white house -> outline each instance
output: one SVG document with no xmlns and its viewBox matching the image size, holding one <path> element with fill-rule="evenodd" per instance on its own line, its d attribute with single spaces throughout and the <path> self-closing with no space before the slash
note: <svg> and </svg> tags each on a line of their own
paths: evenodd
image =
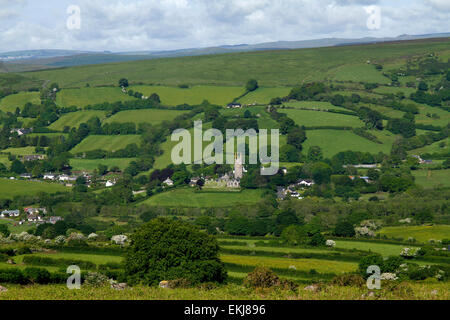
<svg viewBox="0 0 450 320">
<path fill-rule="evenodd" d="M 174 184 L 174 182 L 169 178 L 168 178 L 162 183 L 165 184 L 168 186 L 173 186 Z"/>
<path fill-rule="evenodd" d="M 108 180 L 105 185 L 107 187 L 111 187 L 115 185 L 116 183 L 116 182 L 112 180 Z"/>
<path fill-rule="evenodd" d="M 1 212 L 0 216 L 3 217 L 18 217 L 20 215 L 20 211 L 18 210 L 5 210 Z"/>
<path fill-rule="evenodd" d="M 313 183 L 315 182 L 308 180 L 300 180 L 298 183 L 298 185 L 304 186 L 308 186 L 309 187 L 315 184 Z"/>
<path fill-rule="evenodd" d="M 44 175 L 43 179 L 46 180 L 55 180 L 56 178 L 56 176 L 54 174 L 48 173 Z"/>
</svg>

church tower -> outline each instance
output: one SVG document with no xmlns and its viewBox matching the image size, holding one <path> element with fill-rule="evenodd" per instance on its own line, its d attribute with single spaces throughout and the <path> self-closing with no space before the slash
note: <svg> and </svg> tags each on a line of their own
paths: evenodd
<svg viewBox="0 0 450 320">
<path fill-rule="evenodd" d="M 234 178 L 239 180 L 242 179 L 243 175 L 243 161 L 242 154 L 239 154 L 239 157 L 236 153 L 235 157 L 234 174 Z"/>
</svg>

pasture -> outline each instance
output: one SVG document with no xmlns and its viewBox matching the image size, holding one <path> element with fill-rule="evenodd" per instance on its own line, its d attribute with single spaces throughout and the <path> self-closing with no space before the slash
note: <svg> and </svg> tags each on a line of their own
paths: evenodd
<svg viewBox="0 0 450 320">
<path fill-rule="evenodd" d="M 124 170 L 128 166 L 130 162 L 136 160 L 135 158 L 118 158 L 114 159 L 70 159 L 70 165 L 74 171 L 84 171 L 91 172 L 98 168 L 99 165 L 104 165 L 108 167 L 108 168 L 117 167 L 121 170 Z"/>
<path fill-rule="evenodd" d="M 116 122 L 121 123 L 130 122 L 138 124 L 139 123 L 148 123 L 154 125 L 159 124 L 164 121 L 170 121 L 182 114 L 188 111 L 169 110 L 161 109 L 145 109 L 141 110 L 132 110 L 122 111 L 115 114 L 103 122 L 108 123 Z"/>
<path fill-rule="evenodd" d="M 368 152 L 375 154 L 381 151 L 384 153 L 389 154 L 391 145 L 386 143 L 378 144 L 362 137 L 358 136 L 352 132 L 347 130 L 307 130 L 307 139 L 303 145 L 303 149 L 307 150 L 312 146 L 317 146 L 321 147 L 324 155 L 324 157 L 331 157 L 339 152 L 351 150 L 352 151 Z"/>
<path fill-rule="evenodd" d="M 299 259 L 279 258 L 273 257 L 251 256 L 221 254 L 220 257 L 223 262 L 246 266 L 259 266 L 257 265 L 265 266 L 269 268 L 273 268 L 288 269 L 293 266 L 297 271 L 306 271 L 308 272 L 313 269 L 320 273 L 331 273 L 340 274 L 355 271 L 357 270 L 357 263 L 349 262 L 315 259 Z"/>
<path fill-rule="evenodd" d="M 4 178 L 0 178 L 0 194 L 2 198 L 7 199 L 11 199 L 16 196 L 20 195 L 24 195 L 25 189 L 27 195 L 35 195 L 41 192 L 45 192 L 50 194 L 62 191 L 70 191 L 70 189 L 66 187 L 61 184 L 55 183 L 39 182 L 31 181 L 15 180 L 11 180 Z"/>
<path fill-rule="evenodd" d="M 206 191 L 195 192 L 195 188 L 183 188 L 181 189 L 170 190 L 153 196 L 139 204 L 143 204 L 153 206 L 178 207 L 195 207 L 199 208 L 218 207 L 228 207 L 241 204 L 242 205 L 250 205 L 258 203 L 261 200 L 262 190 L 244 190 L 240 192 L 204 192 Z"/>
<path fill-rule="evenodd" d="M 354 249 L 374 252 L 382 255 L 386 257 L 389 256 L 398 256 L 402 250 L 406 245 L 387 244 L 383 243 L 371 242 L 359 241 L 361 242 L 355 241 L 348 241 L 344 240 L 336 239 L 336 248 L 350 249 Z"/>
<path fill-rule="evenodd" d="M 290 101 L 282 104 L 288 107 L 301 109 L 299 108 L 305 108 L 319 110 L 328 110 L 332 109 L 337 110 L 348 111 L 348 110 L 342 107 L 332 105 L 330 102 L 318 101 L 298 101 L 292 100 Z M 278 111 L 282 112 L 283 108 Z"/>
<path fill-rule="evenodd" d="M 365 82 L 372 83 L 387 84 L 391 82 L 388 78 L 383 76 L 381 72 L 376 70 L 374 66 L 370 64 L 357 64 L 353 65 L 345 65 L 336 69 L 334 75 L 333 80 L 342 81 Z"/>
<path fill-rule="evenodd" d="M 113 136 L 105 135 L 90 135 L 73 148 L 70 152 L 74 154 L 95 150 L 114 151 L 123 149 L 130 144 L 140 144 L 140 135 L 117 135 Z"/>
<path fill-rule="evenodd" d="M 411 172 L 415 178 L 415 183 L 427 189 L 430 189 L 436 187 L 450 187 L 450 169 L 440 170 L 427 170 L 424 169 L 420 170 L 416 170 Z"/>
<path fill-rule="evenodd" d="M 31 79 L 49 80 L 58 83 L 62 88 L 75 87 L 85 87 L 86 83 L 92 85 L 117 85 L 119 78 L 126 78 L 133 84 L 139 83 L 169 85 L 176 86 L 180 84 L 204 84 L 225 85 L 243 87 L 250 77 L 258 80 L 261 87 L 294 86 L 305 81 L 315 81 L 333 78 L 337 79 L 383 83 L 390 82 L 372 65 L 366 65 L 367 60 L 384 64 L 399 62 L 403 62 L 412 55 L 420 55 L 432 52 L 438 53 L 449 50 L 450 45 L 447 39 L 431 40 L 407 41 L 399 43 L 380 43 L 376 44 L 276 51 L 278 50 L 189 57 L 155 59 L 139 61 L 82 66 L 68 68 L 22 73 L 22 75 Z"/>
<path fill-rule="evenodd" d="M 224 106 L 225 105 L 231 102 L 245 92 L 244 87 L 236 86 L 209 86 L 199 85 L 186 88 L 163 86 L 133 86 L 129 89 L 143 93 L 145 96 L 149 96 L 154 93 L 159 94 L 162 104 L 170 106 L 175 106 L 187 103 L 187 104 L 194 105 L 201 104 L 204 100 L 208 100 L 210 103 Z"/>
<path fill-rule="evenodd" d="M 39 92 L 19 92 L 19 93 L 7 96 L 0 100 L 0 110 L 6 112 L 10 112 L 14 113 L 17 107 L 18 108 L 22 109 L 26 103 L 40 104 L 40 96 Z"/>
<path fill-rule="evenodd" d="M 80 290 L 69 290 L 65 285 L 34 285 L 30 286 L 8 285 L 8 291 L 0 294 L 0 300 L 47 300 L 51 301 L 68 300 L 166 300 L 194 300 L 203 301 L 226 300 L 331 300 L 361 300 L 362 295 L 367 293 L 367 288 L 332 286 L 328 286 L 326 290 L 315 292 L 303 289 L 308 285 L 303 283 L 295 292 L 288 290 L 272 290 L 256 291 L 237 284 L 220 285 L 214 288 L 201 288 L 175 289 L 167 290 L 156 287 L 134 286 L 132 290 L 113 290 L 108 286 L 99 288 L 89 287 L 84 287 Z M 418 282 L 408 282 L 407 285 L 414 293 L 413 297 L 403 294 L 397 290 L 381 290 L 380 297 L 366 298 L 373 300 L 377 299 L 406 300 L 415 299 L 438 300 L 450 300 L 450 295 L 447 283 L 431 281 Z M 432 294 L 433 290 L 438 294 Z"/>
<path fill-rule="evenodd" d="M 243 97 L 237 101 L 243 104 L 269 104 L 272 98 L 279 97 L 284 97 L 288 95 L 292 88 L 286 87 L 261 87 L 256 90 L 247 94 Z"/>
<path fill-rule="evenodd" d="M 297 125 L 302 126 L 310 127 L 317 126 L 342 126 L 355 128 L 364 126 L 363 122 L 357 117 L 348 115 L 334 113 L 321 111 L 300 110 L 290 109 L 282 109 L 278 112 L 284 113 L 293 120 L 294 120 Z"/>
<path fill-rule="evenodd" d="M 93 117 L 97 117 L 102 121 L 105 117 L 106 113 L 104 111 L 92 110 L 87 110 L 85 111 L 80 111 L 68 113 L 63 115 L 56 121 L 49 126 L 49 129 L 60 131 L 63 131 L 65 127 L 74 128 L 78 128 L 81 123 L 85 123 Z"/>
<path fill-rule="evenodd" d="M 36 154 L 35 149 L 35 147 L 31 146 L 27 147 L 11 148 L 9 148 L 5 149 L 0 152 L 5 153 L 9 153 L 12 155 L 21 156 L 28 155 L 32 155 Z"/>
<path fill-rule="evenodd" d="M 412 154 L 419 155 L 426 153 L 439 153 L 450 152 L 450 136 L 449 138 L 435 142 L 433 144 L 425 146 L 421 148 L 415 149 L 408 152 L 408 153 Z M 443 142 L 443 147 L 442 145 Z"/>
<path fill-rule="evenodd" d="M 450 239 L 450 225 L 424 225 L 422 226 L 406 226 L 386 227 L 382 228 L 378 233 L 383 236 L 393 237 L 402 238 L 406 240 L 410 237 L 414 238 L 418 241 L 425 243 L 432 239 L 435 240 Z"/>
<path fill-rule="evenodd" d="M 83 108 L 89 105 L 93 105 L 102 103 L 107 102 L 114 103 L 112 102 L 135 100 L 137 99 L 126 94 L 122 93 L 121 88 L 117 87 L 84 87 L 86 88 L 72 89 L 64 89 L 57 93 L 57 97 L 56 102 L 58 106 L 65 107 L 75 106 Z"/>
</svg>

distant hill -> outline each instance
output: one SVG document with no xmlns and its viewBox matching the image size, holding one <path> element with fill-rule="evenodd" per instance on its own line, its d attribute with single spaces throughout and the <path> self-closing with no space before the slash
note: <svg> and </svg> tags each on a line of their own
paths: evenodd
<svg viewBox="0 0 450 320">
<path fill-rule="evenodd" d="M 175 86 L 182 84 L 203 84 L 243 86 L 249 78 L 256 78 L 260 85 L 269 87 L 284 86 L 293 86 L 306 81 L 341 80 L 345 79 L 357 82 L 373 78 L 378 81 L 388 82 L 388 79 L 366 62 L 379 63 L 385 66 L 395 65 L 399 62 L 403 63 L 412 56 L 428 54 L 433 52 L 438 54 L 450 52 L 450 43 L 449 38 L 438 38 L 406 41 L 388 42 L 315 48 L 284 50 L 261 50 L 250 52 L 242 52 L 152 59 L 114 63 L 77 66 L 21 73 L 27 77 L 46 81 L 54 81 L 64 88 L 92 86 L 104 86 L 117 85 L 119 78 L 127 78 L 131 84 L 157 84 Z"/>
<path fill-rule="evenodd" d="M 70 50 L 41 50 L 19 51 L 0 53 L 0 61 L 4 62 L 5 66 L 0 72 L 16 72 L 36 70 L 42 69 L 109 63 L 154 59 L 170 57 L 197 56 L 238 52 L 246 52 L 276 50 L 282 50 L 326 47 L 376 43 L 398 41 L 422 39 L 450 37 L 450 33 L 442 33 L 440 34 L 410 35 L 401 35 L 397 37 L 376 38 L 370 37 L 356 39 L 334 38 L 328 38 L 312 40 L 294 41 L 282 41 L 254 44 L 225 45 L 215 47 L 182 49 L 178 50 L 154 51 L 121 52 L 117 53 L 109 52 L 76 51 Z"/>
</svg>

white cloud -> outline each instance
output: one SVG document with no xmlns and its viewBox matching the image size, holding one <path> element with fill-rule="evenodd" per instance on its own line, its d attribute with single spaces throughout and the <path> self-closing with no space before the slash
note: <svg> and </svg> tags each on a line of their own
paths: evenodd
<svg viewBox="0 0 450 320">
<path fill-rule="evenodd" d="M 90 50 L 130 51 L 139 50 L 157 50 L 198 47 L 228 44 L 251 43 L 284 40 L 298 40 L 331 37 L 395 36 L 402 33 L 415 34 L 438 32 L 450 32 L 450 0 L 430 0 L 396 1 L 392 5 L 386 0 L 177 0 L 77 0 L 43 1 L 44 5 L 30 10 L 31 3 L 24 0 L 0 0 L 1 11 L 0 16 L 0 51 L 43 48 L 60 48 Z M 67 17 L 64 5 L 77 3 L 81 8 L 82 30 L 67 30 L 65 21 Z M 366 24 L 368 16 L 363 7 L 373 4 L 380 5 L 382 12 L 382 24 L 380 29 L 375 31 L 368 30 Z"/>
</svg>

